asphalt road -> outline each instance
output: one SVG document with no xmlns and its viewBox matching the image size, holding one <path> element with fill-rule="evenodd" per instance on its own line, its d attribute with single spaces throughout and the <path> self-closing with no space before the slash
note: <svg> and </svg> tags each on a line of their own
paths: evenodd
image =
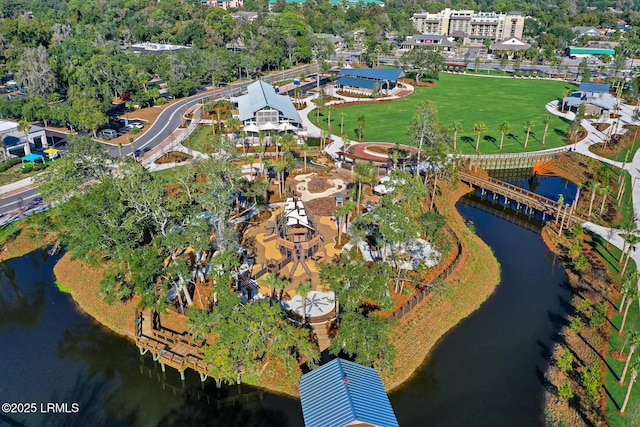
<svg viewBox="0 0 640 427">
<path fill-rule="evenodd" d="M 253 81 L 248 81 L 242 83 L 234 84 L 208 91 L 201 92 L 173 104 L 164 109 L 153 123 L 148 127 L 147 131 L 135 140 L 134 147 L 136 152 L 143 153 L 150 150 L 160 143 L 174 131 L 182 122 L 181 117 L 185 112 L 187 108 L 192 106 L 206 98 L 220 98 L 241 95 Z M 5 197 L 0 193 L 0 225 L 19 215 L 24 215 L 43 207 L 43 201 L 36 189 L 25 189 L 27 190 Z M 299 76 L 302 71 L 309 66 L 304 66 L 272 74 L 268 78 L 274 81 L 292 79 Z M 109 155 L 114 158 L 119 157 L 118 146 L 107 143 L 103 143 Z M 61 132 L 47 131 L 50 135 L 54 136 L 57 145 L 66 142 L 67 135 Z M 131 150 L 124 150 L 128 155 Z"/>
</svg>

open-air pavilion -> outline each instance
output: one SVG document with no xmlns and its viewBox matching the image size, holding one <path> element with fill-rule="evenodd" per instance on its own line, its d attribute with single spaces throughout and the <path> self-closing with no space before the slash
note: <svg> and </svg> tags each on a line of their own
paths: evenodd
<svg viewBox="0 0 640 427">
<path fill-rule="evenodd" d="M 396 87 L 398 78 L 402 75 L 402 69 L 398 68 L 344 68 L 338 74 L 338 78 L 333 83 L 342 90 L 371 94 L 377 89 L 379 91 L 386 90 L 387 94 Z"/>
</svg>

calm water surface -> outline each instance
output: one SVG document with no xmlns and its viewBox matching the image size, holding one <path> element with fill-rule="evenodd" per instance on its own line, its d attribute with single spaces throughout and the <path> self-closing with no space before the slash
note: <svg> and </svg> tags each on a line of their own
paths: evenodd
<svg viewBox="0 0 640 427">
<path fill-rule="evenodd" d="M 182 383 L 177 372 L 169 367 L 165 375 L 149 356 L 141 357 L 132 341 L 109 332 L 79 310 L 71 298 L 56 289 L 52 270 L 58 258 L 39 250 L 29 255 L 0 264 L 0 402 L 37 403 L 37 414 L 0 414 L 0 425 L 15 423 L 31 426 L 129 426 L 175 425 L 252 426 L 303 426 L 300 402 L 244 386 L 216 389 L 212 381 L 201 384 L 197 375 L 187 369 L 187 380 Z M 565 316 L 569 294 L 564 285 L 565 278 L 561 266 L 547 250 L 539 236 L 475 208 L 459 204 L 458 209 L 467 220 L 472 221 L 479 236 L 491 246 L 502 266 L 502 281 L 496 291 L 482 307 L 444 337 L 411 381 L 390 395 L 401 426 L 536 426 L 542 424 L 543 378 L 554 336 Z M 49 402 L 79 404 L 79 412 L 75 414 L 41 414 L 40 405 Z"/>
</svg>

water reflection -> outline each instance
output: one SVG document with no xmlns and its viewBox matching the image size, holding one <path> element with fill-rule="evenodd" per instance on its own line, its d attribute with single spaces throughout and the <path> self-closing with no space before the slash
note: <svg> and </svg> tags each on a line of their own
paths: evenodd
<svg viewBox="0 0 640 427">
<path fill-rule="evenodd" d="M 231 426 L 302 426 L 302 416 L 299 401 L 267 393 L 245 385 L 217 389 L 211 380 L 201 383 L 197 374 L 187 369 L 185 381 L 181 381 L 178 372 L 170 368 L 164 373 L 149 355 L 140 356 L 134 343 L 103 328 L 80 310 L 69 296 L 60 292 L 55 286 L 52 270 L 58 257 L 51 257 L 44 251 L 37 251 L 29 255 L 0 264 L 0 347 L 2 354 L 0 361 L 0 396 L 7 402 L 35 402 L 38 406 L 49 402 L 66 403 L 69 410 L 74 402 L 81 409 L 76 413 L 5 414 L 0 423 L 34 426 L 125 426 L 186 425 L 192 424 Z"/>
<path fill-rule="evenodd" d="M 514 222 L 508 222 L 467 203 L 458 203 L 458 209 L 465 219 L 473 222 L 476 232 L 493 250 L 501 265 L 501 282 L 494 293 L 481 308 L 459 324 L 438 343 L 416 375 L 390 398 L 401 425 L 462 426 L 543 426 L 542 410 L 545 382 L 544 375 L 557 332 L 565 319 L 569 296 L 563 270 L 556 265 L 555 257 L 549 253 L 538 233 L 524 228 Z"/>
</svg>

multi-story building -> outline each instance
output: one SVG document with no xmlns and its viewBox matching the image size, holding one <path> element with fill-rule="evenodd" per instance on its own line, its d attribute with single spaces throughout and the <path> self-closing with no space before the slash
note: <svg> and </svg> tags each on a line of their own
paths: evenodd
<svg viewBox="0 0 640 427">
<path fill-rule="evenodd" d="M 201 0 L 201 4 L 216 8 L 222 8 L 226 10 L 232 9 L 236 9 L 240 8 L 244 6 L 243 0 Z"/>
<path fill-rule="evenodd" d="M 416 13 L 411 18 L 416 29 L 422 34 L 448 36 L 463 39 L 463 43 L 482 44 L 487 38 L 494 42 L 512 38 L 522 38 L 523 33 L 525 16 L 518 12 L 510 12 L 505 14 L 490 12 L 476 12 L 472 10 L 452 10 L 447 8 L 437 13 L 422 12 Z"/>
</svg>

